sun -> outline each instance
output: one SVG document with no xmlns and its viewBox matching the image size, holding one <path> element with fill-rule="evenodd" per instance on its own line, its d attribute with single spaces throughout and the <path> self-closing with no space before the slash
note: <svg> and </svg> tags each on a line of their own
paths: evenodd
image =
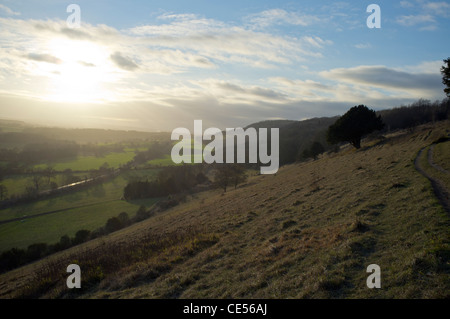
<svg viewBox="0 0 450 319">
<path fill-rule="evenodd" d="M 60 62 L 51 73 L 51 79 L 46 95 L 46 99 L 54 101 L 70 103 L 96 103 L 114 99 L 114 95 L 112 90 L 108 89 L 115 80 L 113 69 L 109 60 L 109 52 L 107 48 L 92 42 L 66 39 L 54 39 L 49 41 L 47 48 L 51 55 L 57 58 Z"/>
</svg>

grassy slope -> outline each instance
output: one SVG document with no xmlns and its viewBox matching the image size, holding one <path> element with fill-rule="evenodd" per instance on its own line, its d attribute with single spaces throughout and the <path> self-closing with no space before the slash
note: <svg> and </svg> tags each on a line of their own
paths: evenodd
<svg viewBox="0 0 450 319">
<path fill-rule="evenodd" d="M 448 216 L 434 196 L 429 181 L 416 171 L 413 163 L 418 151 L 445 133 L 449 121 L 433 126 L 424 126 L 412 133 L 396 134 L 381 142 L 364 142 L 363 149 L 356 151 L 347 147 L 337 154 L 323 157 L 316 161 L 283 167 L 276 175 L 251 177 L 246 185 L 223 194 L 219 191 L 210 191 L 199 194 L 187 202 L 126 229 L 0 276 L 0 297 L 13 297 L 23 293 L 43 297 L 132 298 L 178 297 L 185 298 L 256 298 L 416 298 L 449 297 L 448 248 L 449 229 Z M 85 289 L 73 296 L 65 287 L 65 267 L 74 260 L 80 263 Z M 382 289 L 368 289 L 366 267 L 373 262 L 381 267 Z M 448 151 L 439 151 L 438 157 L 444 158 Z M 107 264 L 104 260 L 110 255 L 115 255 Z"/>
</svg>

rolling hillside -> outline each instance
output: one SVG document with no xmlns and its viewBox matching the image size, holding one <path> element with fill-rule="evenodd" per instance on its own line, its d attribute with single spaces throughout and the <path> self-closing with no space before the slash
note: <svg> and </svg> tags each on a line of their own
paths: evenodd
<svg viewBox="0 0 450 319">
<path fill-rule="evenodd" d="M 441 138 L 449 135 L 450 121 L 418 126 L 415 130 L 401 131 L 363 141 L 360 151 L 344 145 L 339 152 L 322 155 L 318 160 L 284 166 L 274 175 L 252 175 L 244 185 L 226 192 L 212 190 L 192 195 L 185 202 L 122 230 L 51 256 L 35 263 L 0 275 L 0 298 L 31 297 L 56 298 L 448 298 L 450 289 L 449 272 L 449 214 L 438 199 L 428 178 L 417 170 L 415 163 L 420 162 L 421 169 L 449 189 L 450 142 L 444 139 L 433 147 L 432 166 L 421 150 Z M 81 266 L 82 289 L 66 289 L 66 266 L 75 262 Z M 381 267 L 381 289 L 370 289 L 366 287 L 367 267 L 372 263 Z M 435 164 L 444 170 L 436 172 Z"/>
</svg>

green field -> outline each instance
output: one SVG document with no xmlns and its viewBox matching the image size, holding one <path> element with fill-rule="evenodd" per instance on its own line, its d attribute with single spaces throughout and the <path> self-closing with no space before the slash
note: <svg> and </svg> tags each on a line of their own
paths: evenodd
<svg viewBox="0 0 450 319">
<path fill-rule="evenodd" d="M 159 166 L 168 166 L 179 165 L 183 165 L 174 163 L 170 155 L 167 155 L 163 158 L 151 160 L 146 163 L 146 165 Z"/>
<path fill-rule="evenodd" d="M 136 170 L 123 173 L 112 180 L 99 185 L 94 185 L 85 189 L 63 195 L 26 204 L 19 205 L 9 208 L 0 210 L 0 221 L 57 211 L 51 214 L 0 225 L 0 252 L 16 247 L 25 248 L 32 243 L 43 242 L 50 244 L 57 242 L 62 235 L 74 236 L 77 231 L 81 229 L 94 230 L 104 225 L 108 218 L 116 216 L 122 212 L 127 212 L 130 218 L 134 216 L 140 205 L 150 207 L 157 199 L 153 199 L 129 202 L 121 200 L 123 189 L 129 180 L 138 179 L 153 179 L 156 175 L 159 169 L 149 169 L 147 170 Z"/>
<path fill-rule="evenodd" d="M 38 174 L 22 174 L 20 175 L 8 176 L 4 178 L 1 182 L 8 190 L 8 196 L 20 196 L 24 194 L 27 186 L 29 186 L 33 177 Z M 56 182 L 58 186 L 66 185 L 65 177 L 67 176 L 64 174 L 55 174 L 51 181 Z M 83 179 L 89 176 L 84 173 L 73 173 L 73 176 Z M 43 191 L 49 189 L 49 185 L 44 183 L 43 184 L 40 190 Z M 45 178 L 42 179 L 45 180 Z"/>
<path fill-rule="evenodd" d="M 128 148 L 123 152 L 115 152 L 101 157 L 89 156 L 79 156 L 78 158 L 69 160 L 64 162 L 51 163 L 54 170 L 59 171 L 63 171 L 67 169 L 71 169 L 73 171 L 86 171 L 90 170 L 97 169 L 105 163 L 108 163 L 109 167 L 113 168 L 117 168 L 121 165 L 125 164 L 133 159 L 135 155 L 135 149 Z M 45 169 L 49 163 L 42 164 L 36 165 L 32 168 L 39 170 Z"/>
</svg>

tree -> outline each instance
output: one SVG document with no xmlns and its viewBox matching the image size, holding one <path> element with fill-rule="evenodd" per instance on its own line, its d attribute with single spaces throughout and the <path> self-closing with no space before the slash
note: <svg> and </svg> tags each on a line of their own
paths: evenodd
<svg viewBox="0 0 450 319">
<path fill-rule="evenodd" d="M 443 65 L 440 70 L 443 76 L 442 83 L 447 86 L 444 89 L 445 94 L 446 92 L 447 97 L 450 97 L 450 57 L 442 61 L 447 64 L 447 66 Z"/>
<path fill-rule="evenodd" d="M 72 241 L 68 235 L 64 235 L 60 238 L 59 245 L 59 246 L 61 250 L 66 249 L 72 246 Z"/>
<path fill-rule="evenodd" d="M 119 219 L 117 217 L 113 217 L 109 219 L 108 219 L 106 224 L 105 227 L 105 232 L 109 234 L 122 228 L 123 228 L 123 226 Z"/>
<path fill-rule="evenodd" d="M 214 182 L 217 186 L 222 187 L 225 193 L 230 182 L 231 176 L 230 178 L 229 170 L 226 164 L 220 164 L 215 172 L 214 177 Z"/>
<path fill-rule="evenodd" d="M 215 185 L 221 188 L 226 192 L 228 186 L 232 184 L 236 190 L 238 184 L 245 182 L 247 180 L 247 176 L 245 170 L 245 166 L 237 164 L 219 164 L 216 169 L 214 177 L 214 181 Z"/>
<path fill-rule="evenodd" d="M 360 147 L 361 138 L 366 135 L 376 130 L 381 130 L 384 126 L 381 116 L 377 116 L 375 112 L 363 105 L 353 107 L 342 116 L 333 124 L 327 129 L 327 141 L 332 144 L 336 144 L 340 142 L 348 142 L 353 145 L 357 149 L 361 148 Z"/>
<path fill-rule="evenodd" d="M 245 172 L 245 167 L 242 165 L 237 164 L 233 164 L 230 168 L 231 174 L 231 180 L 233 183 L 235 189 L 236 189 L 238 184 L 245 182 L 247 180 L 247 176 Z"/>
<path fill-rule="evenodd" d="M 88 230 L 79 230 L 75 235 L 73 242 L 75 245 L 80 244 L 87 241 L 89 238 L 91 234 L 92 233 Z"/>
<path fill-rule="evenodd" d="M 38 175 L 36 175 L 31 178 L 31 183 L 34 188 L 36 192 L 39 192 L 42 182 L 42 177 Z"/>
<path fill-rule="evenodd" d="M 1 184 L 0 185 L 0 201 L 2 201 L 7 198 L 8 192 L 7 187 Z"/>
<path fill-rule="evenodd" d="M 47 166 L 43 171 L 43 174 L 46 178 L 46 184 L 49 185 L 51 181 L 51 180 L 55 175 L 56 172 L 55 171 L 53 167 L 54 166 L 48 165 Z"/>
<path fill-rule="evenodd" d="M 127 213 L 125 212 L 121 212 L 118 216 L 118 218 L 122 225 L 124 227 L 128 226 L 130 223 L 130 219 Z"/>
<path fill-rule="evenodd" d="M 141 221 L 148 218 L 150 215 L 149 211 L 148 213 L 145 207 L 141 205 L 137 211 L 135 217 L 136 221 Z"/>
<path fill-rule="evenodd" d="M 324 152 L 325 150 L 324 146 L 319 142 L 317 141 L 315 141 L 311 146 L 303 151 L 301 156 L 305 159 L 312 157 L 315 159 L 313 160 L 317 160 L 318 155 Z"/>
</svg>

